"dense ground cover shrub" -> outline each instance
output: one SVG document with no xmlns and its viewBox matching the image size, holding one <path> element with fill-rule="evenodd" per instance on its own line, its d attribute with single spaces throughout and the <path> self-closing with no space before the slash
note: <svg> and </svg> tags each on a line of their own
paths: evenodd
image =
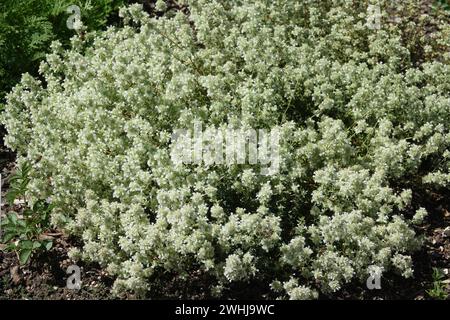
<svg viewBox="0 0 450 320">
<path fill-rule="evenodd" d="M 180 11 L 172 17 L 150 18 L 135 5 L 121 11 L 126 24 L 123 28 L 112 27 L 100 34 L 88 34 L 72 40 L 72 49 L 67 51 L 57 42 L 39 69 L 45 82 L 26 75 L 12 91 L 2 120 L 9 132 L 5 142 L 19 154 L 19 162 L 29 161 L 32 165 L 29 196 L 39 199 L 52 198 L 52 223 L 82 237 L 84 245 L 71 254 L 98 262 L 117 277 L 114 289 L 145 293 L 160 274 L 172 271 L 185 276 L 197 271 L 210 275 L 210 291 L 218 295 L 232 283 L 257 280 L 267 284 L 281 297 L 308 298 L 337 291 L 351 281 L 365 282 L 371 270 L 393 271 L 410 278 L 413 272 L 411 253 L 419 247 L 422 240 L 413 228 L 427 216 L 424 209 L 411 206 L 413 187 L 449 187 L 450 54 L 448 15 L 417 17 L 415 1 L 402 1 L 399 8 L 390 1 L 381 1 L 381 29 L 367 28 L 367 1 L 330 0 L 320 1 L 257 0 L 245 1 L 188 0 L 189 14 Z M 227 166 L 176 165 L 171 162 L 171 133 L 177 128 L 192 128 L 194 121 L 202 121 L 205 125 L 280 129 L 280 172 L 270 176 L 260 175 L 258 166 L 248 164 Z M 157 8 L 164 11 L 164 3 L 158 0 Z"/>
</svg>

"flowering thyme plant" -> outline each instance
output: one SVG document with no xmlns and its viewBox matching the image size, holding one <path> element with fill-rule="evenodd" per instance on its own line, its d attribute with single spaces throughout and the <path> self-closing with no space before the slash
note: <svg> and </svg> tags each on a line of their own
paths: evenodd
<svg viewBox="0 0 450 320">
<path fill-rule="evenodd" d="M 367 28 L 367 1 L 329 0 L 318 1 L 262 0 L 243 1 L 185 0 L 190 14 L 179 12 L 170 17 L 150 18 L 136 4 L 120 11 L 126 26 L 72 39 L 72 50 L 64 51 L 56 41 L 40 70 L 45 83 L 26 75 L 10 94 L 2 121 L 8 129 L 7 144 L 33 165 L 28 193 L 35 198 L 53 197 L 52 223 L 83 238 L 83 246 L 72 251 L 72 256 L 97 261 L 116 277 L 115 290 L 145 293 L 159 275 L 166 271 L 187 275 L 194 271 L 209 274 L 211 291 L 218 295 L 233 282 L 261 280 L 282 298 L 309 299 L 337 291 L 352 280 L 364 283 L 373 267 L 411 277 L 413 273 L 411 253 L 421 245 L 420 237 L 412 227 L 425 219 L 425 209 L 411 210 L 412 190 L 419 185 L 450 187 L 450 80 L 449 25 L 425 16 L 427 23 L 435 26 L 416 43 L 425 22 L 409 23 L 410 35 L 403 26 L 415 19 L 414 1 L 403 1 L 405 19 L 400 22 L 389 20 L 390 1 L 380 1 L 380 28 Z M 260 175 L 255 164 L 246 163 L 227 166 L 175 165 L 171 160 L 171 133 L 177 128 L 192 128 L 196 120 L 208 125 L 267 129 L 278 128 L 280 161 L 276 175 Z"/>
</svg>

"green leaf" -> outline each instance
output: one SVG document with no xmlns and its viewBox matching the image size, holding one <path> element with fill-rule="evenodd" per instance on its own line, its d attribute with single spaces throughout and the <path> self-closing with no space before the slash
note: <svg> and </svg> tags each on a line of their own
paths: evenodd
<svg viewBox="0 0 450 320">
<path fill-rule="evenodd" d="M 41 247 L 41 242 L 39 241 L 35 241 L 34 240 L 32 249 L 37 249 Z"/>
<path fill-rule="evenodd" d="M 43 241 L 42 244 L 47 251 L 49 251 L 52 247 L 53 246 L 53 242 L 50 240 L 45 240 L 47 241 Z"/>
<path fill-rule="evenodd" d="M 16 235 L 16 234 L 12 232 L 9 232 L 5 233 L 3 238 L 2 241 L 3 243 L 7 243 L 13 239 Z"/>
<path fill-rule="evenodd" d="M 20 248 L 25 249 L 31 249 L 29 250 L 33 249 L 33 242 L 29 240 L 23 240 L 22 242 L 21 240 L 19 244 Z"/>
<path fill-rule="evenodd" d="M 17 226 L 19 226 L 23 228 L 27 227 L 26 226 L 26 222 L 25 221 L 20 219 L 21 220 L 17 220 Z"/>
<path fill-rule="evenodd" d="M 5 233 L 9 232 L 14 233 L 18 235 L 19 233 L 17 229 L 18 229 L 17 226 L 14 226 L 10 224 L 5 224 L 2 228 L 2 229 Z"/>
<path fill-rule="evenodd" d="M 5 226 L 10 224 L 9 223 L 8 219 L 1 219 L 0 224 L 1 226 Z"/>
<path fill-rule="evenodd" d="M 18 195 L 18 192 L 16 190 L 12 190 L 8 192 L 5 197 L 8 204 L 11 205 L 13 204 L 16 199 Z"/>
<path fill-rule="evenodd" d="M 31 249 L 21 249 L 19 253 L 19 261 L 21 265 L 23 265 L 27 263 L 31 255 L 32 251 Z"/>
<path fill-rule="evenodd" d="M 17 219 L 18 220 L 17 214 L 13 213 L 11 213 L 7 215 L 7 218 L 10 223 L 14 225 L 18 224 L 17 223 Z"/>
</svg>

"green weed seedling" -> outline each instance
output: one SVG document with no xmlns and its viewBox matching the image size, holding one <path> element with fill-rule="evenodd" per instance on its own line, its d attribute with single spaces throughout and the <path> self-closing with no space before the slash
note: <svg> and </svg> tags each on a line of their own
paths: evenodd
<svg viewBox="0 0 450 320">
<path fill-rule="evenodd" d="M 1 241 L 5 246 L 4 250 L 16 252 L 21 265 L 26 264 L 34 253 L 41 250 L 50 250 L 53 244 L 52 240 L 46 239 L 42 239 L 42 234 L 46 232 L 50 227 L 50 223 L 49 214 L 53 208 L 53 204 L 49 204 L 44 200 L 39 200 L 31 206 L 27 205 L 21 214 L 13 211 L 8 212 L 5 219 L 1 220 L 1 224 L 3 235 Z M 26 162 L 14 175 L 10 180 L 10 189 L 6 195 L 6 200 L 9 205 L 13 205 L 16 199 L 25 199 L 25 195 L 29 181 L 29 174 L 32 167 Z"/>
<path fill-rule="evenodd" d="M 442 270 L 437 268 L 433 268 L 433 285 L 432 289 L 427 290 L 427 294 L 433 299 L 440 300 L 445 300 L 448 298 L 448 294 L 446 290 L 445 289 L 445 285 L 442 281 L 446 278 Z"/>
</svg>

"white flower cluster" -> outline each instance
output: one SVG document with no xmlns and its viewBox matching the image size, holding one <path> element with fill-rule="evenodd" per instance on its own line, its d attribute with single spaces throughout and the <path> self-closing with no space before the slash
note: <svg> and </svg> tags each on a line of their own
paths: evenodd
<svg viewBox="0 0 450 320">
<path fill-rule="evenodd" d="M 208 167 L 212 165 L 230 165 L 243 164 L 247 163 L 253 165 L 260 164 L 263 168 L 260 174 L 272 175 L 278 173 L 279 166 L 279 136 L 277 128 L 272 128 L 270 133 L 262 129 L 256 130 L 252 128 L 241 128 L 237 129 L 229 128 L 215 128 L 210 126 L 203 132 L 201 123 L 196 121 L 194 124 L 194 130 L 180 129 L 176 129 L 171 136 L 171 159 L 174 165 L 194 164 Z"/>
<path fill-rule="evenodd" d="M 443 54 L 439 61 L 423 60 L 418 67 L 413 61 L 414 52 L 403 46 L 403 33 L 390 24 L 375 30 L 366 27 L 367 1 L 330 1 L 253 0 L 249 1 L 187 0 L 189 16 L 180 12 L 170 17 L 150 18 L 136 5 L 120 11 L 127 25 L 72 40 L 72 49 L 65 52 L 57 42 L 40 69 L 45 83 L 26 75 L 10 94 L 2 120 L 8 131 L 6 143 L 33 164 L 30 196 L 45 198 L 51 196 L 56 207 L 52 215 L 53 223 L 81 237 L 84 244 L 73 255 L 99 262 L 117 277 L 115 289 L 145 293 L 162 272 L 176 272 L 181 275 L 199 272 L 208 274 L 212 280 L 211 288 L 216 295 L 231 282 L 262 279 L 283 297 L 298 299 L 316 298 L 319 292 L 334 292 L 350 281 L 366 282 L 368 266 L 373 266 L 411 276 L 413 264 L 409 254 L 420 246 L 420 238 L 412 227 L 424 219 L 427 211 L 420 209 L 411 217 L 412 188 L 423 183 L 450 187 L 450 55 Z M 271 176 L 258 175 L 259 168 L 253 164 L 236 164 L 229 166 L 175 166 L 171 160 L 170 136 L 175 128 L 192 128 L 196 120 L 215 127 L 226 125 L 268 129 L 279 127 L 279 171 Z M 450 47 L 449 27 L 433 33 L 433 38 L 444 51 Z M 165 10 L 159 0 L 158 10 Z"/>
</svg>

